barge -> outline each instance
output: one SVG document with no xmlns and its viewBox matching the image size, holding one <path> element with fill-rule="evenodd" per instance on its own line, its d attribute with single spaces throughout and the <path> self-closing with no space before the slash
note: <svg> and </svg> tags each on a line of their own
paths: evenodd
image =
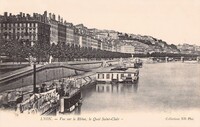
<svg viewBox="0 0 200 127">
<path fill-rule="evenodd" d="M 118 67 L 114 68 L 109 71 L 100 71 L 96 73 L 96 81 L 98 82 L 105 83 L 107 82 L 111 83 L 115 82 L 113 83 L 117 83 L 119 82 L 124 83 L 128 82 L 135 83 L 138 81 L 139 77 L 139 70 L 134 68 L 121 67 Z"/>
<path fill-rule="evenodd" d="M 64 83 L 58 84 L 57 83 L 56 88 L 53 88 L 49 90 L 47 90 L 39 88 L 36 93 L 35 93 L 30 96 L 29 95 L 31 94 L 28 94 L 29 97 L 24 97 L 23 101 L 21 103 L 17 104 L 17 112 L 20 113 L 30 114 L 47 115 L 56 115 L 57 113 L 61 113 L 72 112 L 76 107 L 81 105 L 82 103 L 82 99 L 81 92 L 80 88 L 72 86 L 74 85 L 70 83 L 62 82 Z"/>
<path fill-rule="evenodd" d="M 134 59 L 130 59 L 128 62 L 124 62 L 124 65 L 129 68 L 140 68 L 144 65 L 143 64 L 142 60 L 138 59 L 138 58 Z"/>
<path fill-rule="evenodd" d="M 74 109 L 82 104 L 82 100 L 81 91 L 79 88 L 73 87 L 75 88 L 71 88 L 70 91 L 67 92 L 63 95 L 65 96 L 61 96 L 60 101 L 60 113 L 64 113 L 71 112 L 74 110 L 76 110 Z"/>
<path fill-rule="evenodd" d="M 27 99 L 23 99 L 23 101 L 22 102 L 17 104 L 16 110 L 19 115 L 21 113 L 26 114 L 30 114 L 47 115 L 55 115 L 57 111 L 58 105 L 59 96 L 55 89 L 51 89 L 51 90 L 46 91 L 32 94 L 31 97 L 29 93 L 28 97 L 29 96 Z M 23 95 L 23 98 L 26 98 L 25 95 Z"/>
</svg>

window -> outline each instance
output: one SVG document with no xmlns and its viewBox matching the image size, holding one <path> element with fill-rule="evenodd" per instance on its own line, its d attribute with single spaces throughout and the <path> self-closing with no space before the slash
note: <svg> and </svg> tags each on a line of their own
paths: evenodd
<svg viewBox="0 0 200 127">
<path fill-rule="evenodd" d="M 104 74 L 98 74 L 98 79 L 104 79 Z"/>
<path fill-rule="evenodd" d="M 124 77 L 124 74 L 121 74 L 121 78 Z"/>
<path fill-rule="evenodd" d="M 100 74 L 99 73 L 97 78 L 99 79 L 100 78 Z"/>
<path fill-rule="evenodd" d="M 110 78 L 110 74 L 106 74 L 106 79 L 109 79 Z"/>
</svg>

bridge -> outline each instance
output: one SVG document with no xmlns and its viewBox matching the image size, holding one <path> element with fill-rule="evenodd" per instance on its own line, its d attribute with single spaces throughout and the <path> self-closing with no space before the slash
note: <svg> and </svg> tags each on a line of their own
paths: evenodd
<svg viewBox="0 0 200 127">
<path fill-rule="evenodd" d="M 167 62 L 172 61 L 183 61 L 181 62 L 188 61 L 195 61 L 200 62 L 200 57 L 199 56 L 197 57 L 151 57 L 151 59 L 155 60 L 159 61 L 158 60 Z"/>
</svg>

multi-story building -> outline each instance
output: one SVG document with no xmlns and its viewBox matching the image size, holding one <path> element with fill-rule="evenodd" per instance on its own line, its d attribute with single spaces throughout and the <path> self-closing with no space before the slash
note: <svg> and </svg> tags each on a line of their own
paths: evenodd
<svg viewBox="0 0 200 127">
<path fill-rule="evenodd" d="M 122 45 L 121 48 L 120 52 L 121 51 L 123 53 L 135 53 L 135 47 L 131 45 Z"/>
<path fill-rule="evenodd" d="M 102 40 L 103 39 L 108 38 L 109 34 L 106 32 L 98 32 L 95 36 L 95 38 Z"/>
<path fill-rule="evenodd" d="M 56 17 L 55 14 L 53 14 L 49 13 L 49 24 L 51 25 L 50 30 L 50 43 L 53 44 L 51 43 L 57 44 L 58 42 L 58 21 L 56 21 Z"/>
<path fill-rule="evenodd" d="M 118 32 L 112 31 L 110 31 L 109 34 L 109 38 L 114 39 L 119 39 L 118 34 Z"/>
<path fill-rule="evenodd" d="M 58 42 L 62 42 L 66 43 L 66 28 L 65 24 L 62 24 L 64 23 L 60 21 L 60 17 L 59 16 L 58 25 Z"/>
<path fill-rule="evenodd" d="M 112 51 L 112 46 L 113 48 L 112 42 L 108 41 L 107 44 L 108 42 L 108 47 L 107 51 Z"/>
<path fill-rule="evenodd" d="M 79 35 L 80 34 L 76 33 L 76 29 L 73 30 L 75 30 L 74 33 L 74 43 L 72 44 L 79 45 L 80 45 L 79 42 Z"/>
<path fill-rule="evenodd" d="M 98 44 L 97 49 L 101 49 L 102 45 L 102 41 L 101 40 L 97 40 L 98 42 Z"/>
<path fill-rule="evenodd" d="M 91 36 L 86 36 L 86 47 L 91 47 L 92 44 L 92 40 Z"/>
<path fill-rule="evenodd" d="M 101 46 L 101 50 L 105 50 L 108 51 L 109 47 L 108 49 L 109 45 L 108 47 L 108 42 L 106 41 L 102 41 Z"/>
<path fill-rule="evenodd" d="M 89 29 L 82 24 L 79 24 L 75 26 L 77 29 L 79 34 L 84 35 L 89 35 L 90 33 Z"/>
<path fill-rule="evenodd" d="M 150 46 L 146 44 L 142 43 L 138 41 L 130 40 L 121 40 L 121 43 L 124 43 L 121 45 L 127 44 L 132 45 L 134 48 L 134 53 L 141 54 L 147 54 L 145 53 L 149 52 L 149 50 Z M 160 51 L 158 48 L 158 46 L 156 50 L 159 50 Z"/>
<path fill-rule="evenodd" d="M 66 29 L 66 42 L 70 44 L 73 44 L 74 42 L 74 27 L 72 23 L 66 23 L 65 21 Z"/>
<path fill-rule="evenodd" d="M 92 44 L 91 42 L 91 47 L 94 49 L 98 49 L 98 40 L 94 38 L 91 38 Z"/>
<path fill-rule="evenodd" d="M 195 54 L 199 54 L 198 46 L 186 44 L 180 45 L 181 44 L 177 45 L 177 47 L 180 51 L 182 53 L 187 54 L 191 54 L 191 53 Z"/>
<path fill-rule="evenodd" d="M 81 35 L 82 36 L 78 36 L 80 37 L 80 42 L 78 43 L 82 45 L 79 46 L 84 47 L 88 47 L 87 38 L 87 36 Z"/>
<path fill-rule="evenodd" d="M 89 31 L 89 35 L 94 37 L 98 32 L 99 32 L 101 31 L 95 28 L 91 28 L 93 29 L 88 29 Z"/>
<path fill-rule="evenodd" d="M 31 17 L 29 14 L 25 15 L 26 14 L 21 12 L 21 13 L 17 15 L 11 15 L 13 14 L 8 15 L 7 11 L 6 13 L 5 11 L 4 16 L 1 16 L 0 21 L 0 41 L 3 42 L 3 40 L 20 40 L 25 42 L 30 45 L 35 45 L 33 44 L 38 43 L 40 44 L 45 43 L 50 44 L 50 26 L 48 23 L 47 16 L 47 12 L 43 12 L 45 13 L 42 15 L 35 13 Z"/>
</svg>

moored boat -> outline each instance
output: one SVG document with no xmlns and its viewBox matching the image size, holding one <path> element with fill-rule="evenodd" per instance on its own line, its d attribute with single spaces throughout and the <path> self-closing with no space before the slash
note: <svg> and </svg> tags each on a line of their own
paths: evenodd
<svg viewBox="0 0 200 127">
<path fill-rule="evenodd" d="M 114 68 L 109 71 L 100 71 L 96 73 L 96 81 L 99 82 L 112 82 L 110 83 L 115 82 L 129 82 L 134 83 L 138 81 L 139 77 L 139 70 L 134 68 L 116 67 L 118 68 Z"/>
<path fill-rule="evenodd" d="M 141 61 L 139 58 L 134 58 L 136 59 L 130 59 L 129 61 L 125 62 L 124 61 L 124 65 L 128 68 L 141 68 L 143 65 L 142 59 Z"/>
<path fill-rule="evenodd" d="M 17 108 L 16 109 L 17 113 L 29 114 L 33 114 L 44 115 L 56 114 L 56 112 L 58 105 L 59 96 L 55 89 L 50 89 L 50 90 L 38 93 L 36 93 L 32 94 L 29 98 L 25 99 L 20 103 L 17 104 Z"/>
<path fill-rule="evenodd" d="M 60 92 L 60 110 L 59 112 L 61 113 L 72 112 L 76 107 L 81 105 L 82 103 L 82 99 L 81 92 L 80 88 L 76 87 L 75 87 L 71 84 L 65 85 L 67 84 L 62 84 L 61 87 L 59 94 Z"/>
</svg>

